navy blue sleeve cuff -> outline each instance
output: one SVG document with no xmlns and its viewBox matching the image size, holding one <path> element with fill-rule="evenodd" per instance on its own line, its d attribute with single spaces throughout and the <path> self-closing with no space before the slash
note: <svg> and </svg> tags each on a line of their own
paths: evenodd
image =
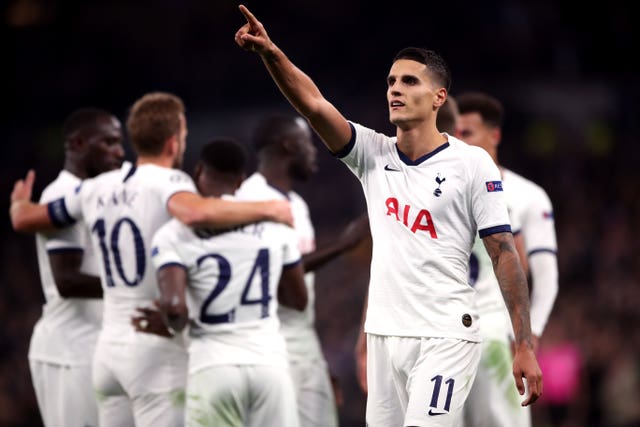
<svg viewBox="0 0 640 427">
<path fill-rule="evenodd" d="M 302 262 L 302 259 L 298 259 L 297 261 L 291 263 L 285 264 L 283 265 L 283 269 L 289 269 L 294 267 L 298 265 Z"/>
<path fill-rule="evenodd" d="M 493 234 L 504 232 L 511 232 L 511 226 L 507 224 L 505 225 L 501 225 L 488 228 L 481 230 L 479 230 L 479 234 L 480 238 L 483 238 Z"/>
<path fill-rule="evenodd" d="M 51 202 L 47 204 L 48 214 L 50 219 L 53 225 L 58 228 L 61 228 L 72 225 L 77 221 L 70 216 L 67 210 L 64 202 L 64 198 L 60 198 Z"/>
<path fill-rule="evenodd" d="M 349 154 L 352 150 L 355 144 L 356 134 L 355 128 L 351 122 L 348 122 L 351 129 L 351 137 L 347 145 L 337 152 L 333 153 L 332 153 L 334 157 L 341 158 L 343 158 Z"/>
</svg>

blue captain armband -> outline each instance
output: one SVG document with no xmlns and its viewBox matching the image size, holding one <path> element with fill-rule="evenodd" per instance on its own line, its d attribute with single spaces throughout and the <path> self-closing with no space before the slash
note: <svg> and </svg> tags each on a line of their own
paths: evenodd
<svg viewBox="0 0 640 427">
<path fill-rule="evenodd" d="M 49 203 L 47 206 L 49 217 L 53 225 L 58 228 L 62 228 L 73 224 L 77 221 L 70 216 L 67 210 L 64 202 L 64 198 L 60 198 Z"/>
</svg>

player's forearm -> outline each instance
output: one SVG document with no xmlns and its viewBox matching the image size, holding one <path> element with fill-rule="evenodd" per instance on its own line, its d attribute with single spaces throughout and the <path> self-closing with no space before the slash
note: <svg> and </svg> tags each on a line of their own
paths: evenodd
<svg viewBox="0 0 640 427">
<path fill-rule="evenodd" d="M 103 298 L 103 293 L 100 278 L 98 277 L 82 273 L 59 273 L 61 274 L 54 274 L 56 286 L 60 295 L 64 298 Z"/>
<path fill-rule="evenodd" d="M 282 93 L 289 101 L 296 110 L 306 117 L 312 116 L 318 109 L 318 104 L 323 98 L 322 94 L 311 78 L 291 62 L 281 49 L 272 44 L 270 49 L 261 55 L 262 60 L 274 81 L 277 85 Z"/>
<path fill-rule="evenodd" d="M 296 110 L 308 120 L 310 124 L 330 151 L 335 153 L 339 151 L 347 144 L 351 137 L 351 129 L 347 121 L 337 109 L 325 99 L 318 87 L 309 76 L 292 63 L 284 53 L 276 46 L 272 44 L 272 48 L 265 52 L 261 57 L 270 74 L 282 93 Z"/>
<path fill-rule="evenodd" d="M 557 258 L 554 252 L 539 252 L 532 255 L 529 260 L 532 281 L 531 302 L 531 325 L 532 333 L 537 336 L 541 336 L 553 307 L 558 291 L 558 277 Z"/>
<path fill-rule="evenodd" d="M 169 200 L 168 207 L 170 214 L 188 226 L 195 227 L 213 227 L 222 228 L 235 226 L 265 220 L 269 220 L 273 219 L 270 213 L 270 206 L 269 202 L 237 202 L 225 200 L 217 198 L 204 198 L 198 195 L 191 193 L 181 193 L 175 195 Z"/>
<path fill-rule="evenodd" d="M 345 247 L 344 247 L 338 243 L 329 244 L 318 249 L 310 253 L 303 255 L 303 263 L 305 272 L 310 272 L 315 270 L 338 256 L 345 251 Z"/>
<path fill-rule="evenodd" d="M 528 287 L 524 274 L 518 260 L 518 256 L 515 250 L 505 250 L 500 255 L 494 265 L 494 270 L 499 283 L 502 294 L 509 312 L 514 332 L 516 345 L 519 346 L 524 344 L 532 348 L 533 346 L 530 323 Z"/>
<path fill-rule="evenodd" d="M 29 201 L 20 200 L 11 203 L 10 211 L 10 215 L 12 226 L 15 231 L 27 233 L 32 233 L 40 231 L 50 230 L 55 229 L 50 219 L 46 205 L 37 204 Z"/>
</svg>

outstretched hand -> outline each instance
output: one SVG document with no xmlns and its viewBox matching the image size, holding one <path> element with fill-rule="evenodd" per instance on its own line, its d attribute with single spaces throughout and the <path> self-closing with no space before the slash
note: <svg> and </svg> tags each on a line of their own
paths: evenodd
<svg viewBox="0 0 640 427">
<path fill-rule="evenodd" d="M 259 54 L 263 54 L 268 48 L 271 43 L 271 41 L 264 27 L 250 11 L 243 5 L 239 5 L 239 11 L 243 14 L 247 21 L 235 34 L 235 40 L 238 45 L 244 49 L 249 51 L 253 51 Z"/>
<path fill-rule="evenodd" d="M 526 398 L 521 404 L 521 406 L 527 406 L 533 403 L 542 395 L 543 385 L 542 373 L 539 367 L 534 353 L 532 349 L 528 347 L 521 347 L 515 351 L 513 362 L 513 374 L 515 378 L 517 388 L 520 395 L 524 395 L 526 389 L 528 389 L 528 394 Z M 526 388 L 524 382 L 522 378 L 526 378 Z"/>
</svg>

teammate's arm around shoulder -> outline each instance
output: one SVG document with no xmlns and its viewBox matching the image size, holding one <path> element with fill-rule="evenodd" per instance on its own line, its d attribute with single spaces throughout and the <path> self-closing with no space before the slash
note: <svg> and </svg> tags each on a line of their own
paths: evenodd
<svg viewBox="0 0 640 427">
<path fill-rule="evenodd" d="M 519 257 L 514 244 L 512 235 L 509 231 L 489 235 L 483 238 L 483 242 L 491 258 L 495 274 L 498 280 L 501 291 L 510 315 L 514 331 L 516 344 L 513 365 L 513 372 L 518 390 L 521 395 L 526 391 L 522 378 L 526 378 L 529 393 L 521 406 L 526 406 L 536 401 L 542 393 L 542 373 L 538 365 L 533 349 L 530 321 L 528 289 L 525 275 L 519 261 Z"/>
<path fill-rule="evenodd" d="M 275 45 L 269 37 L 264 26 L 243 4 L 238 7 L 247 21 L 235 34 L 235 42 L 244 49 L 258 53 L 273 79 L 283 94 L 297 111 L 306 118 L 331 152 L 338 152 L 347 145 L 351 138 L 351 129 L 347 121 L 334 105 L 327 101 L 311 78 L 291 62 L 284 52 Z"/>
<path fill-rule="evenodd" d="M 285 200 L 279 200 L 248 202 L 239 202 L 210 197 L 203 197 L 198 194 L 184 191 L 175 194 L 169 198 L 167 207 L 170 214 L 186 225 L 194 227 L 228 227 L 261 221 L 271 221 L 283 223 L 287 225 L 293 225 L 293 218 L 289 202 Z"/>
<path fill-rule="evenodd" d="M 31 200 L 33 185 L 35 178 L 35 171 L 29 170 L 25 178 L 16 181 L 10 198 L 10 215 L 12 226 L 15 231 L 30 233 L 55 228 L 49 216 L 47 205 L 34 203 Z"/>
</svg>

